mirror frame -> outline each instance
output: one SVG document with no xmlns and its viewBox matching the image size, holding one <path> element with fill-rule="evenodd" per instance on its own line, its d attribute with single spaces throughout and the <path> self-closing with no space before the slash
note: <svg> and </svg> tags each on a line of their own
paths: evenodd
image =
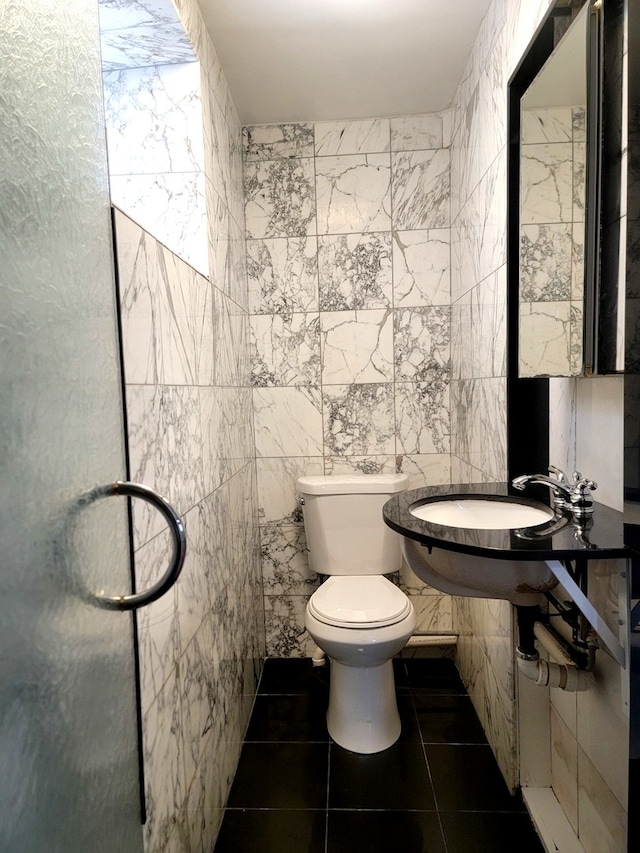
<svg viewBox="0 0 640 853">
<path fill-rule="evenodd" d="M 586 125 L 584 289 L 582 335 L 582 369 L 580 373 L 567 372 L 567 376 L 589 376 L 598 372 L 598 328 L 600 293 L 600 243 L 601 211 L 600 206 L 602 131 L 602 27 L 601 0 L 557 0 L 531 41 L 509 82 L 508 91 L 509 114 L 508 119 L 509 160 L 508 167 L 508 242 L 507 261 L 509 300 L 518 312 L 510 322 L 511 331 L 515 330 L 516 352 L 515 375 L 519 376 L 520 313 L 520 197 L 521 101 L 526 92 L 558 45 L 573 20 L 587 5 L 591 12 L 587 17 L 587 41 L 585 49 L 587 84 Z M 537 377 L 521 377 L 531 382 Z"/>
</svg>

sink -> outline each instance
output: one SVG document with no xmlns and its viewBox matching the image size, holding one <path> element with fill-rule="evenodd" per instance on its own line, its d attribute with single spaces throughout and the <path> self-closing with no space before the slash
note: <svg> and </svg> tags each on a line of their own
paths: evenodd
<svg viewBox="0 0 640 853">
<path fill-rule="evenodd" d="M 535 534 L 536 529 L 543 530 L 559 519 L 554 511 L 538 501 L 498 494 L 457 494 L 413 499 L 405 492 L 406 500 L 404 506 L 410 529 L 400 529 L 403 555 L 413 572 L 428 585 L 443 592 L 461 596 L 506 599 L 517 605 L 534 605 L 539 603 L 541 594 L 557 585 L 557 580 L 543 559 L 537 559 L 533 553 L 523 553 L 508 546 L 525 534 Z"/>
<path fill-rule="evenodd" d="M 546 506 L 535 506 L 501 499 L 483 498 L 468 496 L 433 501 L 412 506 L 408 510 L 416 518 L 443 526 L 479 530 L 504 530 L 531 527 L 545 523 L 554 518 L 554 512 Z"/>
</svg>

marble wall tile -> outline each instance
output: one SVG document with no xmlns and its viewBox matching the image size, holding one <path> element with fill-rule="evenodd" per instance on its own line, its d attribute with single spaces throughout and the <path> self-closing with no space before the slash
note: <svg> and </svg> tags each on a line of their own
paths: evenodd
<svg viewBox="0 0 640 853">
<path fill-rule="evenodd" d="M 446 379 L 440 383 L 436 381 L 411 383 L 400 382 L 396 384 L 395 408 L 396 416 L 396 452 L 411 456 L 436 453 L 442 455 L 450 452 L 449 384 Z"/>
<path fill-rule="evenodd" d="M 292 314 L 256 315 L 251 317 L 252 357 L 252 384 L 257 387 L 292 385 L 318 385 L 320 381 L 320 323 L 317 312 L 313 314 Z"/>
<path fill-rule="evenodd" d="M 129 215 L 160 242 L 171 247 L 176 254 L 204 275 L 208 275 L 208 249 L 205 182 L 204 174 L 200 172 L 111 176 L 110 183 L 112 203 Z"/>
<path fill-rule="evenodd" d="M 391 309 L 375 310 L 327 312 L 320 313 L 320 320 L 322 351 L 322 386 L 356 383 L 389 382 L 393 379 L 393 313 Z"/>
<path fill-rule="evenodd" d="M 270 525 L 261 527 L 260 536 L 262 559 L 262 571 L 265 595 L 311 595 L 319 585 L 320 580 L 317 574 L 310 569 L 305 530 L 303 526 Z"/>
<path fill-rule="evenodd" d="M 196 61 L 186 63 L 136 68 L 102 74 L 105 99 L 105 115 L 110 175 L 150 173 L 201 171 L 204 161 L 201 113 L 200 82 L 200 66 Z"/>
<path fill-rule="evenodd" d="M 316 175 L 318 234 L 353 233 L 390 230 L 390 166 L 388 154 L 370 154 L 366 155 L 346 155 L 317 158 L 316 163 Z"/>
<path fill-rule="evenodd" d="M 181 25 L 177 23 L 166 23 L 159 26 L 141 24 L 129 28 L 101 31 L 101 55 L 103 68 L 108 71 L 152 66 L 161 61 L 167 64 L 180 64 L 193 61 L 192 49 Z"/>
<path fill-rule="evenodd" d="M 314 125 L 309 123 L 292 123 L 284 124 L 245 126 L 242 130 L 244 160 L 248 162 L 259 160 L 272 160 L 280 158 L 305 158 L 314 156 Z"/>
<path fill-rule="evenodd" d="M 265 600 L 265 622 L 267 649 L 267 657 L 311 657 L 316 645 L 304 628 L 304 614 L 308 600 L 308 596 L 296 595 L 266 595 Z"/>
<path fill-rule="evenodd" d="M 208 495 L 252 460 L 255 454 L 255 441 L 253 429 L 252 406 L 252 393 L 250 388 L 240 387 L 201 387 L 200 392 L 200 400 L 204 494 Z"/>
<path fill-rule="evenodd" d="M 279 458 L 258 458 L 256 462 L 258 487 L 258 512 L 261 525 L 287 525 L 303 523 L 302 511 L 296 486 L 297 477 L 311 475 L 319 475 L 324 474 L 322 456 L 314 457 L 299 457 L 287 456 Z"/>
<path fill-rule="evenodd" d="M 322 311 L 334 311 L 384 307 L 391 304 L 392 289 L 391 236 L 387 231 L 382 233 L 321 236 L 318 241 L 318 263 L 320 306 Z"/>
<path fill-rule="evenodd" d="M 453 382 L 450 387 L 451 401 L 451 453 L 489 477 L 489 481 L 502 481 L 506 479 L 506 426 L 504 414 L 506 403 L 506 379 L 502 377 L 461 380 Z"/>
<path fill-rule="evenodd" d="M 396 310 L 394 320 L 396 381 L 409 380 L 423 382 L 434 382 L 440 384 L 447 381 L 450 376 L 450 348 L 451 338 L 450 307 L 431 307 L 405 308 Z"/>
<path fill-rule="evenodd" d="M 506 303 L 507 289 L 506 266 L 502 266 L 457 301 L 451 310 L 452 318 L 452 370 L 454 379 L 495 376 L 504 376 L 506 372 Z"/>
<path fill-rule="evenodd" d="M 521 116 L 521 144 L 527 144 L 565 142 L 573 141 L 574 136 L 572 108 L 568 107 L 557 107 L 542 109 L 523 109 Z"/>
<path fill-rule="evenodd" d="M 593 764 L 578 744 L 578 836 L 585 849 L 585 853 L 617 853 L 617 851 L 624 850 L 627 843 L 627 816 L 623 807 L 611 792 Z"/>
<path fill-rule="evenodd" d="M 443 148 L 435 150 L 392 154 L 392 165 L 393 227 L 400 230 L 449 227 L 450 221 L 450 161 L 449 152 Z"/>
<path fill-rule="evenodd" d="M 219 386 L 240 386 L 249 384 L 250 372 L 249 344 L 250 336 L 250 324 L 248 315 L 229 297 L 214 286 L 212 290 L 213 332 L 213 375 L 212 384 Z"/>
<path fill-rule="evenodd" d="M 393 299 L 395 308 L 428 305 L 449 305 L 451 296 L 450 279 L 450 229 L 426 229 L 411 231 L 393 231 Z"/>
<path fill-rule="evenodd" d="M 414 454 L 408 455 L 399 453 L 396 458 L 397 462 L 397 472 L 406 473 L 409 477 L 408 489 L 414 489 L 426 485 L 440 485 L 455 482 L 462 482 L 453 479 L 451 471 L 451 458 L 449 453 L 441 454 Z"/>
<path fill-rule="evenodd" d="M 452 601 L 450 596 L 443 595 L 436 591 L 429 591 L 433 594 L 409 595 L 416 614 L 416 631 L 431 633 L 449 633 L 453 630 L 452 611 Z"/>
<path fill-rule="evenodd" d="M 558 223 L 556 224 L 544 224 L 522 225 L 520 232 L 520 297 L 522 301 L 531 302 L 549 301 L 556 302 L 571 299 L 573 242 L 572 238 L 573 228 L 572 223 Z"/>
<path fill-rule="evenodd" d="M 390 150 L 390 124 L 389 119 L 375 118 L 370 120 L 322 122 L 315 124 L 315 153 L 317 157 L 337 155 L 365 154 L 386 152 Z"/>
<path fill-rule="evenodd" d="M 257 240 L 248 240 L 246 245 L 249 288 L 249 309 L 252 314 L 269 314 L 310 311 L 318 308 L 318 258 L 316 236 L 306 238 L 281 238 Z"/>
<path fill-rule="evenodd" d="M 550 711 L 551 759 L 551 786 L 561 806 L 573 829 L 577 834 L 578 826 L 578 789 L 577 740 L 552 705 Z"/>
<path fill-rule="evenodd" d="M 328 475 L 356 473 L 368 474 L 387 473 L 396 473 L 396 457 L 392 455 L 368 455 L 366 456 L 358 456 L 336 457 L 326 456 L 324 459 L 324 474 Z"/>
<path fill-rule="evenodd" d="M 316 224 L 316 213 L 314 171 L 314 161 L 310 158 L 250 162 L 245 163 L 244 173 L 245 189 L 245 212 L 246 234 L 248 238 L 298 237 L 315 234 Z"/>
<path fill-rule="evenodd" d="M 207 198 L 207 215 L 210 226 L 208 246 L 209 268 L 209 279 L 212 284 L 232 299 L 244 310 L 248 309 L 249 298 L 248 291 L 246 250 L 243 230 L 235 221 L 223 199 L 215 189 L 211 181 L 207 180 L 206 184 Z"/>
<path fill-rule="evenodd" d="M 526 342 L 528 346 L 521 346 L 519 354 L 520 374 L 526 376 L 536 376 L 540 375 L 561 376 L 569 374 L 572 362 L 571 353 L 571 302 L 540 302 L 520 304 L 520 318 L 521 340 Z"/>
<path fill-rule="evenodd" d="M 315 386 L 293 387 L 255 388 L 253 394 L 255 419 L 256 451 L 258 457 L 307 456 L 322 455 L 322 399 L 320 390 Z"/>
<path fill-rule="evenodd" d="M 334 455 L 349 455 L 390 454 L 395 451 L 393 383 L 368 384 L 358 384 L 325 386 L 323 396 L 324 447 L 327 454 Z"/>
<path fill-rule="evenodd" d="M 395 152 L 431 149 L 436 149 L 447 147 L 448 143 L 444 138 L 443 126 L 444 120 L 444 113 L 429 114 L 393 117 L 391 121 L 391 150 Z"/>
<path fill-rule="evenodd" d="M 521 214 L 523 224 L 537 223 L 572 222 L 573 181 L 573 156 L 571 143 L 541 143 L 543 144 L 521 146 Z"/>
</svg>

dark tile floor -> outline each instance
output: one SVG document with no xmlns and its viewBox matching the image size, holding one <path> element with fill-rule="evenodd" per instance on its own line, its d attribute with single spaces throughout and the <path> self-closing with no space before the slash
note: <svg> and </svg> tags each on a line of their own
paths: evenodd
<svg viewBox="0 0 640 853">
<path fill-rule="evenodd" d="M 399 741 L 389 749 L 373 755 L 353 754 L 330 741 L 325 724 L 328 690 L 329 667 L 313 669 L 309 659 L 267 660 L 216 847 L 215 853 L 403 853 L 539 853 L 543 850 L 519 796 L 512 797 L 506 788 L 474 710 L 452 662 L 445 659 L 403 658 L 394 660 L 398 701 L 403 729 Z"/>
</svg>

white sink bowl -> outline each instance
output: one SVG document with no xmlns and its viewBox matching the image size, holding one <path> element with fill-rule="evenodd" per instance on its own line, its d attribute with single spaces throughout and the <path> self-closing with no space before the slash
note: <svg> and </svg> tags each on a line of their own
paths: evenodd
<svg viewBox="0 0 640 853">
<path fill-rule="evenodd" d="M 491 500 L 475 497 L 438 500 L 410 508 L 410 513 L 416 518 L 438 525 L 468 529 L 499 530 L 531 527 L 550 521 L 554 516 L 553 511 L 546 507 L 536 507 L 516 502 Z"/>
<path fill-rule="evenodd" d="M 544 561 L 511 558 L 497 552 L 496 557 L 482 556 L 438 547 L 436 531 L 430 529 L 431 544 L 429 548 L 412 538 L 402 536 L 402 550 L 408 565 L 419 578 L 434 588 L 453 595 L 489 598 L 506 599 L 517 605 L 533 605 L 539 603 L 541 594 L 557 585 L 557 580 Z M 470 495 L 419 502 L 409 507 L 410 514 L 428 525 L 471 530 L 510 530 L 535 527 L 549 522 L 555 517 L 553 511 L 542 504 L 522 503 L 499 497 Z M 482 544 L 484 534 L 478 534 L 478 545 Z"/>
</svg>

